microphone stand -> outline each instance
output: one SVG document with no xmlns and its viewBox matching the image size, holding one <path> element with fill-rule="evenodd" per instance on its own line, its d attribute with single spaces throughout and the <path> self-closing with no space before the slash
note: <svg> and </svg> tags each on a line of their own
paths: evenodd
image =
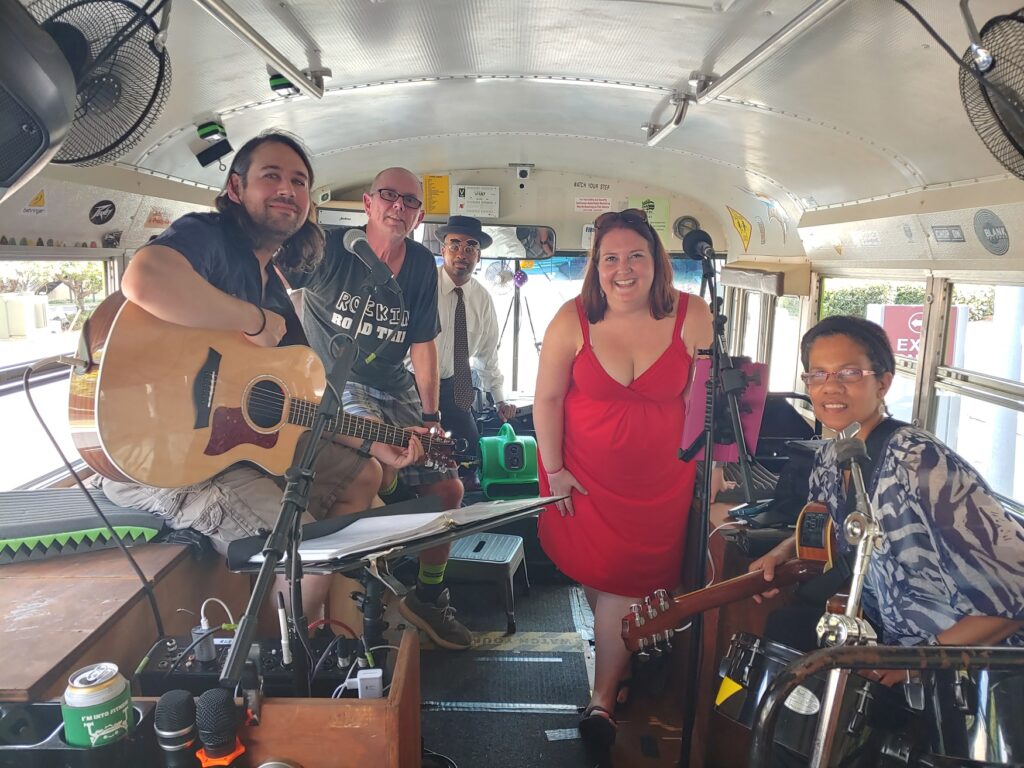
<svg viewBox="0 0 1024 768">
<path fill-rule="evenodd" d="M 717 295 L 717 278 L 712 252 L 709 248 L 700 255 L 702 270 L 701 293 L 707 285 L 713 316 L 713 340 L 710 350 L 710 370 L 705 386 L 705 429 L 688 448 L 679 450 L 679 460 L 692 462 L 703 447 L 704 461 L 701 482 L 703 489 L 698 535 L 700 544 L 696 564 L 697 577 L 702 585 L 707 567 L 707 540 L 709 535 L 713 470 L 713 451 L 715 443 L 717 408 L 720 396 L 724 396 L 734 440 L 738 449 L 738 461 L 741 471 L 744 500 L 748 503 L 753 502 L 753 481 L 750 468 L 752 458 L 748 453 L 742 429 L 738 397 L 746 388 L 746 374 L 736 365 L 727 351 L 724 332 L 727 319 L 721 312 L 721 302 Z M 688 656 L 688 678 L 696 685 L 699 679 L 702 657 L 703 615 L 699 613 L 691 618 L 691 640 Z M 691 697 L 684 702 L 684 713 L 682 729 L 683 743 L 679 764 L 684 768 L 689 765 L 696 717 L 696 699 Z"/>
<path fill-rule="evenodd" d="M 856 495 L 856 509 L 844 520 L 844 530 L 847 540 L 857 546 L 846 610 L 843 615 L 824 613 L 816 628 L 820 643 L 823 647 L 873 645 L 878 641 L 874 630 L 866 620 L 858 616 L 866 574 L 872 552 L 880 545 L 883 533 L 872 511 L 860 463 L 868 460 L 865 442 L 853 436 L 860 430 L 860 423 L 854 422 L 841 432 L 836 442 L 837 459 L 841 467 L 849 467 L 853 490 Z M 812 746 L 810 767 L 819 768 L 827 764 L 838 722 L 841 702 L 849 673 L 846 669 L 832 668 L 829 673 Z"/>
<path fill-rule="evenodd" d="M 303 648 L 302 652 L 293 654 L 293 674 L 296 696 L 309 697 L 311 684 L 308 654 L 308 620 L 303 611 L 301 590 L 302 562 L 299 552 L 302 537 L 301 518 L 307 507 L 315 474 L 314 465 L 324 432 L 333 432 L 341 411 L 341 398 L 358 350 L 357 336 L 366 316 L 371 295 L 386 283 L 367 274 L 358 290 L 362 298 L 362 312 L 351 336 L 340 335 L 333 337 L 346 343 L 326 373 L 326 387 L 301 458 L 285 472 L 286 485 L 278 517 L 262 551 L 264 557 L 245 611 L 240 620 L 219 679 L 221 687 L 233 689 L 237 686 L 256 631 L 256 618 L 268 592 L 277 567 L 288 549 L 287 578 L 289 582 L 293 616 L 293 629 Z"/>
</svg>

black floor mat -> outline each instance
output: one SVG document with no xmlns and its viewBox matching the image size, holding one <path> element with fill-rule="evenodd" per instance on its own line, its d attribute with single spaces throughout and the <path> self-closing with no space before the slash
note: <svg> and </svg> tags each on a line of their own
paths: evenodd
<svg viewBox="0 0 1024 768">
<path fill-rule="evenodd" d="M 576 630 L 572 613 L 572 587 L 566 584 L 545 584 L 534 586 L 526 596 L 521 576 L 516 579 L 515 606 L 517 626 L 520 631 L 541 632 L 572 632 Z M 483 583 L 454 583 L 449 585 L 451 590 L 452 604 L 457 610 L 459 620 L 475 632 L 506 630 L 506 620 L 503 592 L 496 585 Z"/>
<path fill-rule="evenodd" d="M 561 715 L 511 712 L 493 713 L 427 711 L 422 714 L 422 731 L 425 745 L 432 750 L 452 758 L 459 768 L 591 768 L 595 762 L 588 759 L 584 745 L 577 736 L 578 715 Z"/>
<path fill-rule="evenodd" d="M 590 768 L 595 764 L 588 757 L 578 733 L 579 708 L 589 697 L 586 663 L 573 614 L 574 586 L 542 583 L 527 596 L 518 588 L 516 609 L 519 632 L 540 639 L 548 637 L 565 646 L 556 650 L 472 650 L 458 653 L 424 650 L 421 659 L 422 730 L 426 747 L 453 759 L 460 768 L 521 768 L 525 766 L 549 766 L 561 768 Z M 505 629 L 503 601 L 497 589 L 487 584 L 454 584 L 451 591 L 461 619 L 477 633 Z"/>
<path fill-rule="evenodd" d="M 425 651 L 421 660 L 421 694 L 424 702 L 437 702 L 442 706 L 447 702 L 523 703 L 529 706 L 544 705 L 555 711 L 563 707 L 576 707 L 586 703 L 588 696 L 587 674 L 583 653 L 524 652 L 520 653 L 484 652 L 470 651 L 455 653 Z"/>
</svg>

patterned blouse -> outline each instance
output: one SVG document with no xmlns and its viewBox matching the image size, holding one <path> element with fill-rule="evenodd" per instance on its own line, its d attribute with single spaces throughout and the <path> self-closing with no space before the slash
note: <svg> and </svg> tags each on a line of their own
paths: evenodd
<svg viewBox="0 0 1024 768">
<path fill-rule="evenodd" d="M 881 630 L 880 641 L 885 644 L 912 645 L 929 640 L 967 615 L 984 615 L 1024 620 L 1024 529 L 993 496 L 984 479 L 958 455 L 924 431 L 908 425 L 893 432 L 877 466 L 877 481 L 871 504 L 884 533 L 882 547 L 870 560 L 863 599 L 864 614 Z M 826 505 L 841 532 L 846 500 L 833 440 L 819 448 L 810 480 L 809 500 L 819 500 Z M 1004 644 L 1024 647 L 1024 631 L 1004 640 Z M 841 549 L 848 551 L 850 547 L 840 532 Z"/>
</svg>

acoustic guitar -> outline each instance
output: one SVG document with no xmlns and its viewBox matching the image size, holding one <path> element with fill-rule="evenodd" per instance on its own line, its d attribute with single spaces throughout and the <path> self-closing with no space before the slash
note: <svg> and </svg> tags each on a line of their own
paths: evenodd
<svg viewBox="0 0 1024 768">
<path fill-rule="evenodd" d="M 632 605 L 629 614 L 622 619 L 622 637 L 628 649 L 635 652 L 654 648 L 669 642 L 676 629 L 692 616 L 772 589 L 806 581 L 817 576 L 831 567 L 835 535 L 831 517 L 823 504 L 811 501 L 801 511 L 797 524 L 797 557 L 779 565 L 775 570 L 773 582 L 765 582 L 762 571 L 750 572 L 693 592 L 672 598 L 662 589 Z"/>
<path fill-rule="evenodd" d="M 162 321 L 115 292 L 98 307 L 83 330 L 78 357 L 91 361 L 87 369 L 71 372 L 69 418 L 73 439 L 84 461 L 102 477 L 166 488 L 182 487 L 204 481 L 238 462 L 250 462 L 275 475 L 282 475 L 292 464 L 298 440 L 313 424 L 325 386 L 324 367 L 316 354 L 306 346 L 267 348 L 255 346 L 238 333 L 191 328 Z M 361 417 L 344 414 L 330 420 L 326 432 L 404 447 L 415 433 L 430 462 L 453 467 L 454 441 L 444 436 L 422 434 Z"/>
</svg>

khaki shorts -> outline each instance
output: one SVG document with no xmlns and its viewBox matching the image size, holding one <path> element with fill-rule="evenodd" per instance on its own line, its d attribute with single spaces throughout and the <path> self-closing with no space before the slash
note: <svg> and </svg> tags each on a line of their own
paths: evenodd
<svg viewBox="0 0 1024 768">
<path fill-rule="evenodd" d="M 176 489 L 168 489 L 104 480 L 101 485 L 105 495 L 115 504 L 150 512 L 162 517 L 171 529 L 191 528 L 207 536 L 217 551 L 225 555 L 229 542 L 239 539 L 267 533 L 273 528 L 280 511 L 284 481 L 250 465 L 238 464 L 200 484 Z M 303 516 L 303 524 L 327 517 L 332 506 L 341 498 L 346 487 L 358 474 L 366 460 L 350 448 L 332 443 L 324 445 L 317 459 L 315 476 L 307 511 Z M 304 436 L 298 446 L 295 456 L 300 456 L 306 441 Z"/>
</svg>

